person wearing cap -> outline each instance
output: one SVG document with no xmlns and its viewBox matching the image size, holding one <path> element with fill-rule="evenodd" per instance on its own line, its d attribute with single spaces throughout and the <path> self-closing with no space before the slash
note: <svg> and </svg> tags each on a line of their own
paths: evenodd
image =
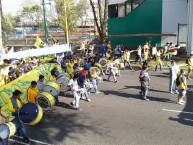
<svg viewBox="0 0 193 145">
<path fill-rule="evenodd" d="M 22 106 L 22 102 L 20 98 L 20 96 L 22 93 L 21 91 L 17 90 L 16 90 L 12 93 L 13 95 L 8 101 L 8 108 L 11 113 L 12 111 L 12 115 L 15 116 L 16 122 L 18 126 L 16 130 L 16 135 L 20 136 L 20 132 L 23 138 L 24 142 L 29 143 L 30 143 L 30 141 L 27 135 L 26 130 L 24 124 L 20 121 L 19 116 L 18 110 L 19 112 L 19 110 Z"/>
<path fill-rule="evenodd" d="M 9 122 L 9 118 L 7 114 L 1 110 L 1 106 L 0 108 L 0 125 L 4 125 L 2 124 L 7 123 Z M 8 138 L 5 138 L 0 135 L 0 145 L 8 145 Z"/>
<path fill-rule="evenodd" d="M 37 82 L 36 81 L 32 81 L 30 86 L 27 90 L 27 101 L 30 103 L 37 103 L 35 102 L 37 95 L 38 97 L 39 92 L 37 86 Z"/>
<path fill-rule="evenodd" d="M 143 66 L 143 68 L 141 72 L 140 73 L 139 77 L 141 84 L 141 92 L 140 93 L 143 99 L 147 101 L 149 100 L 147 97 L 149 85 L 150 77 L 149 79 L 148 68 L 147 66 Z"/>
</svg>

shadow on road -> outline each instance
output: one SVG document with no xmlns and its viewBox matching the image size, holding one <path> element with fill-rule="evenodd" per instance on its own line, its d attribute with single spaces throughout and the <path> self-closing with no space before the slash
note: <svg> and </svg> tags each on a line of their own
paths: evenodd
<svg viewBox="0 0 193 145">
<path fill-rule="evenodd" d="M 178 118 L 170 117 L 169 120 L 174 121 L 176 121 L 184 125 L 191 126 L 193 126 L 193 114 L 190 113 L 193 113 L 193 94 L 192 92 L 188 92 L 187 95 L 186 100 L 187 98 L 187 102 L 183 110 L 183 112 L 178 115 Z M 183 113 L 185 112 L 191 112 L 189 113 Z"/>
<path fill-rule="evenodd" d="M 168 78 L 168 76 L 162 75 L 152 75 L 150 76 L 161 78 Z"/>
<path fill-rule="evenodd" d="M 123 92 L 108 90 L 110 91 L 101 91 L 106 95 L 114 95 L 119 97 L 132 98 L 136 99 L 143 100 L 141 96 L 137 94 L 131 94 Z M 150 101 L 164 102 L 167 103 L 176 103 L 176 102 L 165 98 L 161 98 L 150 96 L 147 97 L 151 100 Z M 138 88 L 139 90 L 139 87 Z"/>
<path fill-rule="evenodd" d="M 34 126 L 26 126 L 28 134 L 30 138 L 45 142 L 51 144 L 64 144 L 65 138 L 67 138 L 71 140 L 73 140 L 78 143 L 80 141 L 80 137 L 79 139 L 76 134 L 83 134 L 87 131 L 90 131 L 95 133 L 96 134 L 101 134 L 95 127 L 87 125 L 82 125 L 84 124 L 80 122 L 81 114 L 79 116 L 79 112 L 76 112 L 72 114 L 65 115 L 58 112 L 52 112 L 54 113 L 49 113 L 45 115 L 40 123 Z M 35 144 L 34 145 L 36 144 L 32 142 L 31 144 Z"/>
<path fill-rule="evenodd" d="M 136 89 L 140 90 L 140 86 L 125 86 L 123 89 L 119 89 L 119 90 L 132 89 Z M 150 88 L 149 91 L 158 92 L 164 93 L 168 93 L 168 91 L 157 90 L 152 88 Z"/>
</svg>

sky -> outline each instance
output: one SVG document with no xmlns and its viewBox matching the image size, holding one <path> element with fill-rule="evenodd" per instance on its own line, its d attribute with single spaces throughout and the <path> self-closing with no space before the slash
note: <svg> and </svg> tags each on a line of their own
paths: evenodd
<svg viewBox="0 0 193 145">
<path fill-rule="evenodd" d="M 35 3 L 37 3 L 41 1 L 39 0 L 2 0 L 2 2 L 3 12 L 6 13 L 16 14 L 17 11 L 21 10 L 22 7 L 28 5 L 28 4 L 31 5 Z"/>
</svg>

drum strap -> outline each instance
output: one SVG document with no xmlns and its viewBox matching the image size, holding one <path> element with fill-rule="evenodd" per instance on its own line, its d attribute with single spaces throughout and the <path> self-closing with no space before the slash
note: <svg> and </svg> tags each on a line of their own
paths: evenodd
<svg viewBox="0 0 193 145">
<path fill-rule="evenodd" d="M 10 99 L 12 103 L 14 109 L 18 109 L 18 105 L 15 97 L 11 97 L 11 99 Z"/>
</svg>

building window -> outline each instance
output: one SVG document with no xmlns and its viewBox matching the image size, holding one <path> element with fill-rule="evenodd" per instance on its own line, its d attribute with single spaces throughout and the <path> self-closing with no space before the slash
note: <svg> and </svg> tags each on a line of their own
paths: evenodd
<svg viewBox="0 0 193 145">
<path fill-rule="evenodd" d="M 114 18 L 118 17 L 118 5 L 116 4 L 112 5 L 110 5 L 109 8 L 109 16 L 110 18 Z"/>
</svg>

